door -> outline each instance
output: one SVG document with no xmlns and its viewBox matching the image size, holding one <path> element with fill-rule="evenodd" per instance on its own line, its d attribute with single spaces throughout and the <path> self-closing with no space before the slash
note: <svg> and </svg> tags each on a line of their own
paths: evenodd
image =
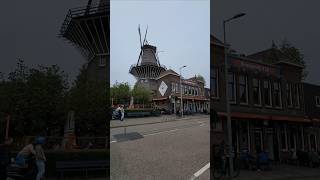
<svg viewBox="0 0 320 180">
<path fill-rule="evenodd" d="M 273 133 L 267 133 L 266 136 L 266 144 L 265 151 L 267 151 L 270 159 L 274 161 L 275 160 L 274 153 L 274 143 L 273 138 L 274 140 L 273 135 Z"/>
</svg>

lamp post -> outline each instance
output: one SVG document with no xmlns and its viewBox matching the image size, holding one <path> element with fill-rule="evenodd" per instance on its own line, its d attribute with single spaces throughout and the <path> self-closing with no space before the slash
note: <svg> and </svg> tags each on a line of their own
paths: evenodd
<svg viewBox="0 0 320 180">
<path fill-rule="evenodd" d="M 181 118 L 183 118 L 183 105 L 182 90 L 182 73 L 181 72 L 182 68 L 188 67 L 185 65 L 179 68 L 180 74 L 180 92 L 181 98 L 180 102 L 181 100 L 180 104 Z"/>
<path fill-rule="evenodd" d="M 232 156 L 233 154 L 232 149 L 233 151 L 232 138 L 232 127 L 231 123 L 230 106 L 228 90 L 228 69 L 227 56 L 229 48 L 226 42 L 226 23 L 230 21 L 241 17 L 245 15 L 245 13 L 241 13 L 234 16 L 233 17 L 223 21 L 223 30 L 224 48 L 224 54 L 225 70 L 224 68 L 225 74 L 225 84 L 226 102 L 227 121 L 227 131 L 228 137 L 227 135 L 228 141 L 228 147 L 229 165 L 229 177 L 231 177 L 232 179 L 232 175 L 234 171 Z"/>
</svg>

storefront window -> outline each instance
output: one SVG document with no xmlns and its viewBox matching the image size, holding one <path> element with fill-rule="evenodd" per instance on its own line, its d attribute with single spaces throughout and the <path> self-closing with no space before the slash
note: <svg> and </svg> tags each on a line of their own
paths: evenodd
<svg viewBox="0 0 320 180">
<path fill-rule="evenodd" d="M 239 78 L 239 83 L 240 99 L 240 103 L 247 104 L 248 102 L 248 96 L 247 81 L 247 77 L 243 75 L 240 75 Z"/>
<path fill-rule="evenodd" d="M 312 151 L 316 151 L 317 149 L 317 145 L 316 144 L 317 140 L 316 142 L 316 136 L 313 134 L 311 134 L 310 137 L 310 146 Z"/>
<path fill-rule="evenodd" d="M 228 87 L 229 99 L 231 102 L 235 102 L 236 98 L 235 91 L 236 93 L 235 86 L 235 76 L 233 72 L 229 72 L 228 75 Z"/>
<path fill-rule="evenodd" d="M 287 150 L 287 138 L 286 127 L 282 126 L 280 128 L 280 133 L 281 147 L 283 150 Z"/>
<path fill-rule="evenodd" d="M 264 83 L 264 102 L 265 106 L 271 106 L 271 91 L 270 82 L 267 80 L 265 80 Z"/>
<path fill-rule="evenodd" d="M 260 80 L 254 78 L 253 81 L 253 103 L 256 105 L 261 105 L 261 93 L 260 84 Z"/>
<path fill-rule="evenodd" d="M 282 106 L 281 97 L 281 87 L 279 82 L 274 82 L 273 85 L 273 91 L 274 103 L 275 107 L 280 107 Z"/>
</svg>

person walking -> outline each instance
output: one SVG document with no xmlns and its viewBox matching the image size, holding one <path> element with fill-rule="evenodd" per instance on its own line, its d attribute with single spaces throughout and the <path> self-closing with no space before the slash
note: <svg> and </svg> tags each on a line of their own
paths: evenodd
<svg viewBox="0 0 320 180">
<path fill-rule="evenodd" d="M 118 105 L 118 106 L 116 110 L 117 117 L 120 121 L 122 116 L 121 109 L 121 105 Z"/>
<path fill-rule="evenodd" d="M 38 137 L 36 140 L 35 145 L 35 149 L 36 155 L 35 153 L 37 169 L 38 170 L 37 173 L 36 180 L 42 180 L 44 178 L 45 170 L 45 163 L 46 159 L 44 151 L 42 146 L 45 142 L 45 138 L 43 137 Z"/>
<path fill-rule="evenodd" d="M 123 121 L 124 119 L 124 105 L 121 105 L 120 112 L 121 110 L 121 116 L 120 120 Z"/>
</svg>

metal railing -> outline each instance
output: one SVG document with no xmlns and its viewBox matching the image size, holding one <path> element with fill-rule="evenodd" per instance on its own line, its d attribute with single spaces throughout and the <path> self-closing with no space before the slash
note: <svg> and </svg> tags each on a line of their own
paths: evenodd
<svg viewBox="0 0 320 180">
<path fill-rule="evenodd" d="M 63 36 L 68 28 L 72 19 L 75 18 L 86 16 L 94 15 L 99 14 L 105 14 L 105 16 L 107 16 L 107 12 L 110 11 L 110 5 L 105 5 L 101 6 L 97 5 L 94 5 L 90 7 L 85 7 L 73 8 L 69 10 L 64 21 L 60 30 L 60 32 L 59 36 Z"/>
</svg>

